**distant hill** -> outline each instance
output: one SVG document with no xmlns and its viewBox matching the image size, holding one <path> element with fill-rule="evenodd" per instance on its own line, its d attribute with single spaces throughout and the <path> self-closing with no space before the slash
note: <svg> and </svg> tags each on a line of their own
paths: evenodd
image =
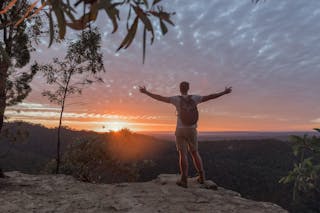
<svg viewBox="0 0 320 213">
<path fill-rule="evenodd" d="M 318 134 L 314 131 L 281 131 L 277 132 L 267 131 L 261 132 L 263 131 L 215 131 L 213 132 L 198 132 L 198 136 L 199 140 L 204 141 L 211 141 L 234 140 L 252 140 L 271 139 L 275 139 L 285 141 L 287 141 L 290 136 L 293 135 L 303 136 L 305 134 L 311 135 L 315 135 Z M 174 140 L 175 138 L 174 132 L 164 131 L 150 131 L 146 132 L 142 131 L 138 133 L 152 136 L 161 139 L 170 140 Z"/>
<path fill-rule="evenodd" d="M 24 122 L 13 122 L 4 124 L 4 129 L 7 129 L 11 132 L 23 131 L 28 133 L 28 137 L 18 137 L 17 141 L 13 142 L 5 137 L 0 138 L 0 157 L 4 153 L 6 154 L 0 158 L 0 164 L 4 170 L 19 170 L 19 171 L 35 173 L 39 172 L 48 161 L 56 157 L 57 130 L 52 128 L 50 129 L 43 126 Z M 109 141 L 113 133 L 99 133 L 91 131 L 79 131 L 63 128 L 62 130 L 61 151 L 62 155 L 67 149 L 67 147 L 81 141 L 86 140 Z M 148 148 L 149 152 L 145 152 L 142 157 L 149 158 L 154 155 L 154 151 L 159 151 L 164 144 L 159 142 L 164 140 L 159 140 L 152 137 L 133 133 L 134 135 L 134 140 L 129 141 L 131 148 L 131 154 L 138 158 L 141 154 L 142 148 Z M 117 153 L 121 155 L 121 152 Z"/>
<path fill-rule="evenodd" d="M 51 159 L 55 157 L 56 149 L 57 132 L 56 129 L 49 129 L 43 126 L 22 122 L 14 122 L 10 123 L 5 123 L 4 128 L 12 132 L 23 131 L 21 132 L 29 134 L 27 137 L 18 137 L 17 141 L 13 142 L 5 137 L 2 137 L 0 143 L 0 156 L 4 153 L 8 152 L 5 156 L 0 157 L 0 164 L 4 170 L 17 170 L 25 172 L 39 172 L 47 162 Z M 67 146 L 71 143 L 84 137 L 92 137 L 97 136 L 97 133 L 86 131 L 75 131 L 68 129 L 63 128 L 62 133 L 62 142 L 61 147 L 62 153 L 65 151 Z"/>
</svg>

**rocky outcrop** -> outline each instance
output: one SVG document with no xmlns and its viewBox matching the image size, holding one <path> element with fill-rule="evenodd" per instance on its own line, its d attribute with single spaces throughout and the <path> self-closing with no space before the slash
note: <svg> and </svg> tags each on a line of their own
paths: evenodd
<svg viewBox="0 0 320 213">
<path fill-rule="evenodd" d="M 5 174 L 10 178 L 0 179 L 0 212 L 96 212 L 144 212 L 148 213 L 155 212 L 218 212 L 269 213 L 288 212 L 275 204 L 263 202 L 258 202 L 242 198 L 239 193 L 235 192 L 219 187 L 214 191 L 215 184 L 209 181 L 204 185 L 197 184 L 195 179 L 190 179 L 189 184 L 189 188 L 183 188 L 176 186 L 175 182 L 179 176 L 173 175 L 161 175 L 155 180 L 149 182 L 137 183 L 103 184 L 93 184 L 80 182 L 69 176 L 61 175 L 29 175 L 17 172 L 9 172 Z"/>
</svg>

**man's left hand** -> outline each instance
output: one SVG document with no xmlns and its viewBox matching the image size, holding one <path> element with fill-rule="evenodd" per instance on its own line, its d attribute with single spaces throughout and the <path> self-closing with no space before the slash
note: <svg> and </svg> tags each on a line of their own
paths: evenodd
<svg viewBox="0 0 320 213">
<path fill-rule="evenodd" d="M 225 89 L 224 93 L 227 94 L 231 93 L 232 91 L 232 87 L 225 87 Z"/>
<path fill-rule="evenodd" d="M 147 94 L 147 90 L 145 86 L 139 86 L 139 90 L 140 92 L 145 94 L 146 92 Z"/>
</svg>

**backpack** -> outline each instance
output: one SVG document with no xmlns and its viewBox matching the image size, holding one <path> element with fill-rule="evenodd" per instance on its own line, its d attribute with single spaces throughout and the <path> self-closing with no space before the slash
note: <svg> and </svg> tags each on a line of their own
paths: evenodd
<svg viewBox="0 0 320 213">
<path fill-rule="evenodd" d="M 197 105 L 190 95 L 186 97 L 188 98 L 183 98 L 182 96 L 178 96 L 180 97 L 180 118 L 183 124 L 187 126 L 191 126 L 197 123 L 199 115 L 198 112 Z"/>
</svg>

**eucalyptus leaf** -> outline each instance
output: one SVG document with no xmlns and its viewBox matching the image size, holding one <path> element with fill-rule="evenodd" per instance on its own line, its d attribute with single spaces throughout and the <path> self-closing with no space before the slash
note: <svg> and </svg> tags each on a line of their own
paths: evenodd
<svg viewBox="0 0 320 213">
<path fill-rule="evenodd" d="M 145 61 L 146 51 L 146 39 L 147 33 L 146 35 L 147 31 L 146 27 L 144 27 L 143 34 L 143 65 Z"/>
<path fill-rule="evenodd" d="M 152 4 L 152 6 L 153 6 L 160 2 L 162 0 L 154 0 Z"/>
<path fill-rule="evenodd" d="M 49 22 L 49 34 L 50 38 L 49 39 L 49 43 L 48 47 L 50 47 L 52 45 L 54 38 L 54 26 L 52 16 L 52 12 L 50 9 L 49 14 L 47 11 L 46 14 L 48 16 Z"/>
<path fill-rule="evenodd" d="M 131 6 L 134 8 L 135 12 L 140 19 L 144 24 L 147 30 L 149 31 L 153 31 L 153 28 L 151 22 L 147 16 L 140 7 L 136 6 Z"/>
<path fill-rule="evenodd" d="M 132 25 L 132 28 L 131 26 L 129 33 L 130 31 L 130 35 L 129 40 L 124 48 L 125 48 L 125 49 L 129 47 L 135 37 L 138 26 L 138 17 L 136 17 Z"/>
<path fill-rule="evenodd" d="M 120 20 L 119 15 L 119 10 L 115 7 L 120 4 L 117 3 L 111 4 L 109 0 L 100 0 L 98 3 L 98 8 L 100 9 L 104 9 L 108 16 L 111 20 L 113 25 L 113 29 L 112 33 L 116 32 L 118 28 L 118 20 Z"/>
<path fill-rule="evenodd" d="M 146 7 L 147 8 L 149 8 L 148 0 L 143 0 L 144 4 Z"/>
<path fill-rule="evenodd" d="M 164 35 L 168 32 L 168 30 L 166 26 L 162 20 L 160 19 L 159 18 L 160 22 L 160 25 L 163 36 Z"/>
<path fill-rule="evenodd" d="M 138 24 L 138 16 L 137 16 L 134 21 L 134 22 L 131 26 L 126 36 L 123 40 L 120 45 L 116 51 L 118 51 L 123 48 L 127 48 L 131 43 L 135 36 L 137 30 Z"/>
<path fill-rule="evenodd" d="M 53 9 L 57 19 L 59 30 L 59 38 L 62 39 L 63 39 L 66 33 L 66 23 L 65 16 L 61 8 L 62 7 L 56 6 L 54 6 Z"/>
<path fill-rule="evenodd" d="M 87 13 L 82 16 L 81 18 L 70 23 L 67 23 L 67 27 L 68 26 L 73 29 L 77 30 L 81 30 L 85 29 L 88 25 L 88 24 L 90 21 L 94 21 L 96 19 L 97 15 L 97 11 L 93 11 L 92 13 L 91 11 Z M 96 12 L 96 14 L 93 13 Z"/>
</svg>

